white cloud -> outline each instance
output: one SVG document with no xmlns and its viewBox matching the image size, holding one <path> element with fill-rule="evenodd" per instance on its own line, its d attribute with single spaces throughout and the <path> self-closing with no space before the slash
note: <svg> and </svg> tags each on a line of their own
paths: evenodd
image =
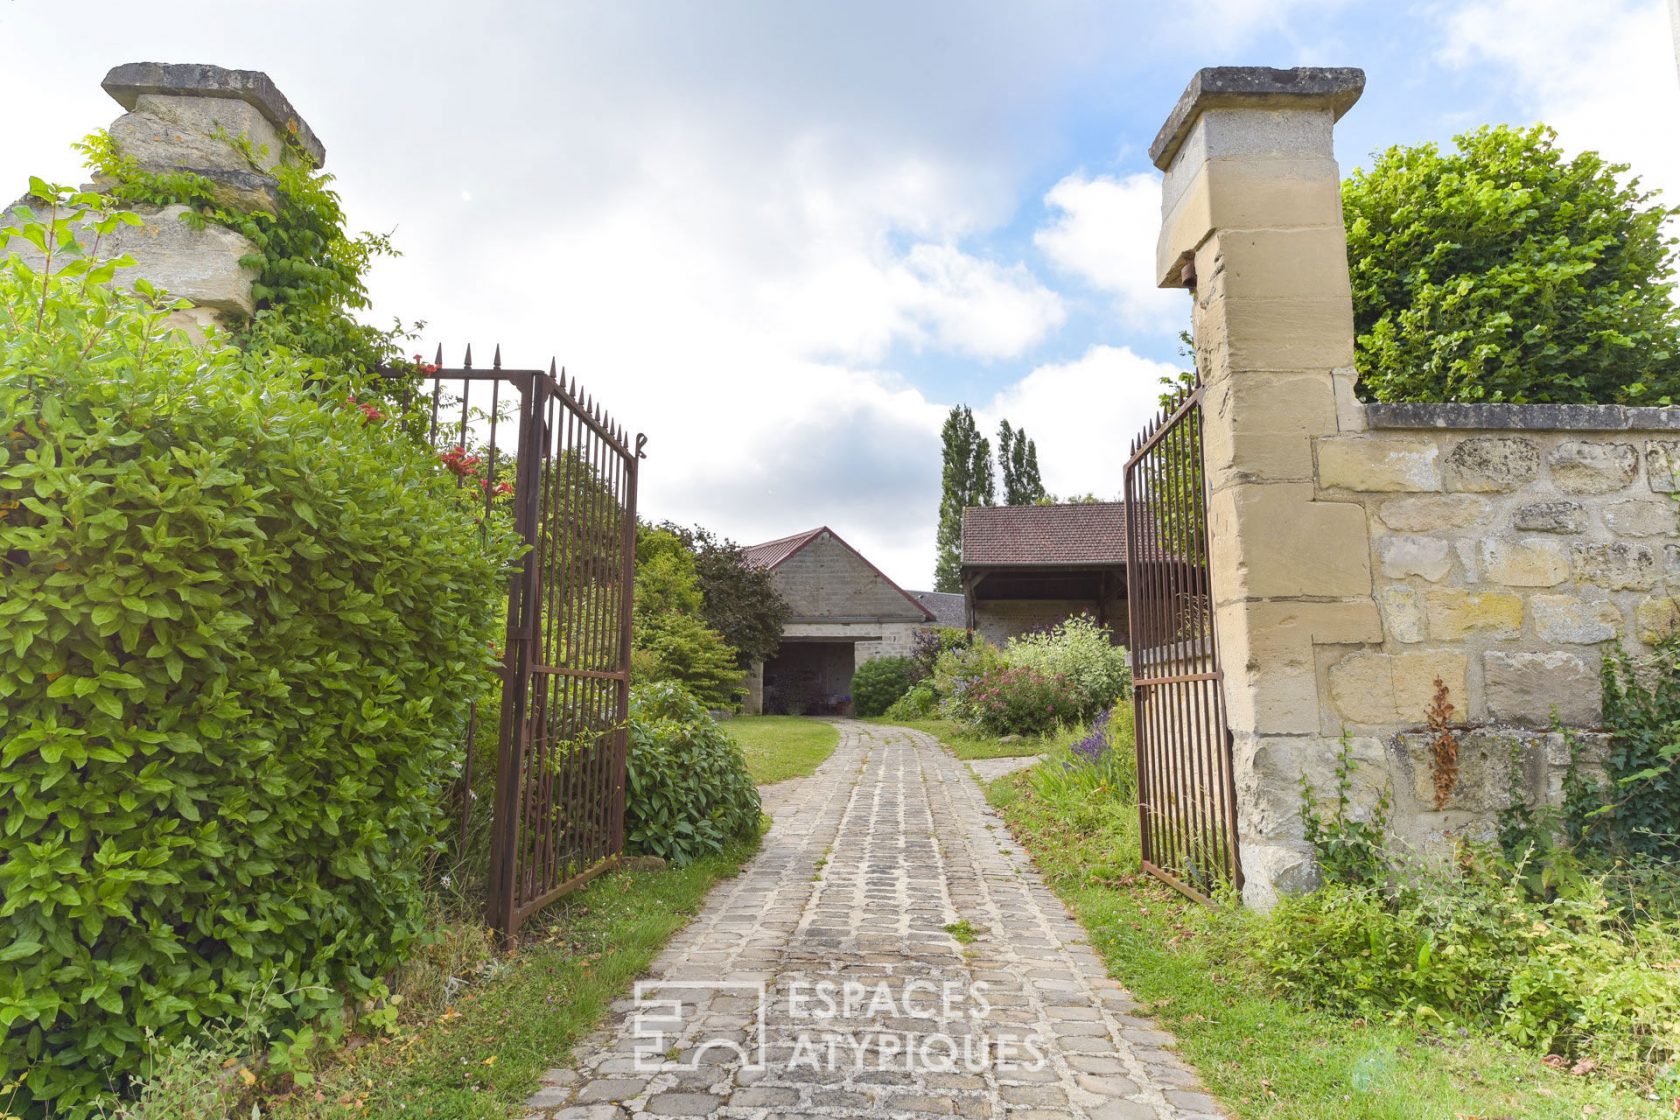
<svg viewBox="0 0 1680 1120">
<path fill-rule="evenodd" d="M 1062 498 L 1091 493 L 1111 501 L 1122 493 L 1124 462 L 1129 441 L 1158 410 L 1162 377 L 1176 374 L 1174 365 L 1141 357 L 1126 347 L 1097 345 L 1074 361 L 1039 366 L 1018 382 L 999 393 L 976 417 L 990 439 L 1002 418 L 1025 430 L 1038 447 L 1041 473 L 1047 488 Z"/>
<path fill-rule="evenodd" d="M 1673 51 L 1674 34 L 1664 0 L 1602 0 L 1589 4 L 1573 0 L 1480 0 L 1442 14 L 1441 60 L 1458 68 L 1492 65 L 1503 68 L 1511 95 L 1540 119 L 1557 128 L 1563 143 L 1573 150 L 1592 149 L 1632 167 L 1648 186 L 1662 187 L 1669 205 L 1680 204 L 1680 144 L 1675 141 L 1680 123 L 1680 88 Z"/>
<path fill-rule="evenodd" d="M 1124 325 L 1132 330 L 1161 334 L 1173 333 L 1185 326 L 1187 314 L 1182 292 L 1157 287 L 1155 252 L 1160 223 L 1160 176 L 1143 172 L 1119 178 L 1076 173 L 1061 180 L 1045 195 L 1045 205 L 1059 212 L 1052 223 L 1036 232 L 1034 241 L 1057 268 L 1114 297 Z"/>
</svg>

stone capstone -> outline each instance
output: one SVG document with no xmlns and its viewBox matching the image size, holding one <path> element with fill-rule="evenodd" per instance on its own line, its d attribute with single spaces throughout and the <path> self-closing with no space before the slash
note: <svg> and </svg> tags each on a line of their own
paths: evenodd
<svg viewBox="0 0 1680 1120">
<path fill-rule="evenodd" d="M 1627 487 L 1638 477 L 1638 455 L 1633 444 L 1569 441 L 1558 445 L 1548 456 L 1548 464 L 1553 479 L 1561 489 L 1573 493 L 1605 493 Z"/>
<path fill-rule="evenodd" d="M 1468 438 L 1457 444 L 1447 456 L 1447 480 L 1450 489 L 1467 491 L 1494 492 L 1513 490 L 1530 482 L 1537 476 L 1540 464 L 1540 450 L 1533 440 L 1522 437 L 1487 436 Z"/>
<path fill-rule="evenodd" d="M 1550 727 L 1554 714 L 1563 725 L 1571 727 L 1595 727 L 1601 722 L 1601 688 L 1596 655 L 1591 660 L 1576 653 L 1559 650 L 1536 652 L 1489 650 L 1482 655 L 1485 697 L 1489 719 L 1527 727 Z"/>
<path fill-rule="evenodd" d="M 248 70 L 235 70 L 207 64 L 171 64 L 151 62 L 137 62 L 118 65 L 109 71 L 101 85 L 125 110 L 136 111 L 143 97 L 154 95 L 179 99 L 240 101 L 253 108 L 275 135 L 290 135 L 317 167 L 325 166 L 325 147 L 265 72 Z"/>
<path fill-rule="evenodd" d="M 1359 98 L 1366 82 L 1363 70 L 1350 67 L 1304 67 L 1285 69 L 1254 66 L 1223 66 L 1198 69 L 1164 122 L 1150 148 L 1150 156 L 1156 167 L 1165 171 L 1202 113 L 1213 108 L 1293 109 L 1300 113 L 1320 106 L 1329 111 L 1333 119 L 1339 119 Z"/>
</svg>

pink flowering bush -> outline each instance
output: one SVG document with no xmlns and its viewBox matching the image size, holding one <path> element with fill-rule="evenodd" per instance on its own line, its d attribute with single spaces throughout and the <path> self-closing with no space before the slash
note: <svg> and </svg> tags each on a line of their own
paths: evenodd
<svg viewBox="0 0 1680 1120">
<path fill-rule="evenodd" d="M 1000 667 L 990 670 L 970 683 L 964 700 L 974 722 L 984 732 L 994 735 L 1016 734 L 1026 736 L 1039 736 L 1074 718 L 1079 707 L 1076 693 L 1065 678 L 1059 675 L 1047 676 L 1029 668 Z"/>
</svg>

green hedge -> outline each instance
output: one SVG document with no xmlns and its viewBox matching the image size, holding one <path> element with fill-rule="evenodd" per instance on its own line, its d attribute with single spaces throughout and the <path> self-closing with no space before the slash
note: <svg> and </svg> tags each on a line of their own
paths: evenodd
<svg viewBox="0 0 1680 1120">
<path fill-rule="evenodd" d="M 471 513 L 431 453 L 322 387 L 307 391 L 299 365 L 218 347 L 197 348 L 164 329 L 157 301 L 109 290 L 110 267 L 75 260 L 49 282 L 12 255 L 0 265 L 0 917 L 0 1084 L 29 1070 L 16 1110 L 90 1115 L 95 1097 L 143 1068 L 149 1032 L 168 1042 L 216 1020 L 256 1018 L 279 1037 L 383 994 L 382 980 L 420 929 L 422 872 L 468 706 L 491 683 L 489 643 L 498 633 L 512 540 L 495 530 L 486 548 Z M 21 236 L 44 244 L 52 230 L 36 223 Z"/>
<path fill-rule="evenodd" d="M 912 660 L 905 656 L 886 656 L 872 659 L 857 667 L 851 682 L 851 690 L 854 714 L 867 718 L 880 716 L 911 688 Z"/>
<path fill-rule="evenodd" d="M 751 835 L 759 825 L 762 804 L 740 747 L 725 733 L 704 706 L 675 681 L 661 681 L 633 689 L 630 713 L 625 830 L 627 845 L 633 850 L 662 857 L 678 865 L 721 850 L 730 840 Z"/>
</svg>

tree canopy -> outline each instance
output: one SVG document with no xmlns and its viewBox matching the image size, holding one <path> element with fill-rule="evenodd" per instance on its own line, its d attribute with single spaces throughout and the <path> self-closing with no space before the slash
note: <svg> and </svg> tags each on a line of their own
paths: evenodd
<svg viewBox="0 0 1680 1120">
<path fill-rule="evenodd" d="M 1665 231 L 1666 220 L 1680 212 L 1662 205 L 1620 166 L 1588 151 L 1567 159 L 1550 127 L 1484 127 L 1455 138 L 1456 150 L 1443 154 L 1434 143 L 1388 149 L 1343 184 L 1361 394 L 1374 400 L 1666 404 L 1680 398 L 1680 310 L 1672 300 L 1676 240 Z"/>
<path fill-rule="evenodd" d="M 1042 504 L 1050 497 L 1043 484 L 1039 470 L 1036 443 L 1027 436 L 1024 428 L 1012 428 L 1008 420 L 1004 418 L 999 427 L 999 456 L 1004 492 L 1004 504 L 1008 506 Z"/>
<path fill-rule="evenodd" d="M 994 504 L 995 488 L 989 441 L 979 433 L 972 411 L 965 404 L 951 408 L 942 430 L 942 490 L 936 539 L 935 589 L 942 592 L 961 591 L 960 564 L 962 513 L 968 506 L 988 506 Z"/>
</svg>

